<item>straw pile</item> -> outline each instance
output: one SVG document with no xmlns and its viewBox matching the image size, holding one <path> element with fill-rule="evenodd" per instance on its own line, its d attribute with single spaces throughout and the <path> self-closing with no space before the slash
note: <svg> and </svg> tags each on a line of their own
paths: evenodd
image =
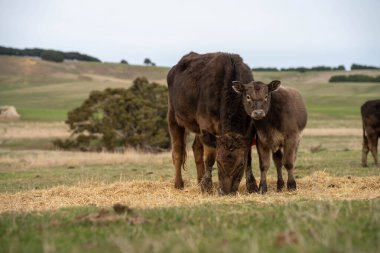
<svg viewBox="0 0 380 253">
<path fill-rule="evenodd" d="M 183 206 L 193 206 L 208 203 L 242 203 L 246 202 L 261 203 L 283 203 L 300 200 L 367 200 L 380 198 L 380 176 L 364 177 L 333 177 L 324 172 L 317 172 L 310 176 L 298 179 L 298 190 L 294 192 L 275 193 L 275 178 L 269 178 L 269 189 L 267 195 L 247 194 L 243 182 L 237 196 L 218 197 L 216 193 L 211 195 L 201 194 L 199 187 L 195 181 L 185 181 L 185 190 L 175 190 L 172 182 L 167 180 L 161 181 L 131 181 L 108 184 L 97 182 L 84 183 L 74 186 L 60 186 L 49 189 L 12 193 L 0 193 L 0 213 L 7 212 L 23 212 L 53 210 L 64 207 L 87 206 L 109 207 L 116 203 L 122 203 L 133 208 L 149 208 Z"/>
</svg>

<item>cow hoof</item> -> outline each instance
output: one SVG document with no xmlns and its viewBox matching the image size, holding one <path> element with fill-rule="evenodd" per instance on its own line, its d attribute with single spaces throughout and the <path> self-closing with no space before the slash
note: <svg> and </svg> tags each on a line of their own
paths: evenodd
<svg viewBox="0 0 380 253">
<path fill-rule="evenodd" d="M 258 188 L 256 182 L 247 182 L 246 184 L 247 192 L 250 193 L 256 193 L 258 192 Z"/>
<path fill-rule="evenodd" d="M 284 181 L 282 180 L 278 180 L 277 183 L 277 192 L 279 192 L 283 191 L 284 187 Z"/>
<path fill-rule="evenodd" d="M 287 187 L 288 191 L 295 191 L 296 189 L 296 181 L 294 180 L 292 181 L 288 181 L 287 183 Z"/>
<path fill-rule="evenodd" d="M 266 181 L 261 181 L 259 185 L 259 188 L 258 189 L 259 193 L 264 194 L 267 192 L 267 185 Z"/>
<path fill-rule="evenodd" d="M 184 189 L 184 184 L 183 180 L 179 181 L 176 181 L 174 186 L 176 189 L 180 189 L 180 190 Z"/>
<path fill-rule="evenodd" d="M 211 178 L 208 177 L 204 178 L 206 177 L 202 178 L 201 183 L 201 189 L 203 193 L 211 193 L 212 189 L 212 182 Z"/>
<path fill-rule="evenodd" d="M 367 164 L 362 164 L 362 167 L 367 167 Z"/>
</svg>

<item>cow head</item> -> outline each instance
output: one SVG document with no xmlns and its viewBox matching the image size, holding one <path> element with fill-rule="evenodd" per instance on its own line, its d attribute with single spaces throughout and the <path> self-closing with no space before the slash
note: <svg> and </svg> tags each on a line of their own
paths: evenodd
<svg viewBox="0 0 380 253">
<path fill-rule="evenodd" d="M 218 170 L 219 186 L 219 195 L 234 194 L 237 192 L 240 182 L 243 176 L 244 171 L 247 161 L 247 157 L 249 148 L 250 148 L 246 139 L 244 136 L 236 133 L 227 133 L 217 138 L 216 154 L 216 158 Z"/>
<path fill-rule="evenodd" d="M 260 82 L 253 81 L 247 84 L 243 84 L 238 81 L 233 81 L 233 88 L 237 93 L 242 94 L 243 98 L 243 103 L 245 110 L 253 119 L 258 120 L 264 118 L 267 114 L 270 106 L 271 96 L 271 92 L 275 91 L 279 87 L 282 82 L 275 80 L 267 84 Z"/>
</svg>

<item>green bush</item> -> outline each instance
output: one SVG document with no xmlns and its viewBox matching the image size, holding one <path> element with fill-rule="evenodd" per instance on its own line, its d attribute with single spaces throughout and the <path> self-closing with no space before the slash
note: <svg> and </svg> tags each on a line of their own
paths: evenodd
<svg viewBox="0 0 380 253">
<path fill-rule="evenodd" d="M 375 77 L 366 75 L 359 74 L 357 75 L 347 75 L 349 76 L 343 75 L 338 75 L 332 76 L 329 80 L 329 82 L 380 82 L 380 76 Z"/>
<path fill-rule="evenodd" d="M 357 64 L 352 64 L 351 66 L 351 70 L 359 70 L 374 69 L 380 69 L 379 67 L 365 65 Z"/>
<path fill-rule="evenodd" d="M 62 52 L 51 50 L 46 50 L 48 51 L 44 51 L 41 55 L 41 58 L 44 60 L 56 62 L 63 62 L 64 58 L 64 54 Z"/>
<path fill-rule="evenodd" d="M 74 109 L 68 113 L 68 118 L 66 122 L 69 126 L 74 138 L 67 140 L 55 140 L 54 144 L 59 147 L 65 149 L 75 149 L 85 151 L 99 151 L 105 149 L 111 151 L 121 148 L 128 148 L 132 147 L 146 151 L 159 151 L 168 149 L 170 145 L 170 140 L 166 122 L 168 92 L 166 87 L 155 83 L 149 83 L 146 78 L 136 78 L 131 88 L 127 89 L 118 88 L 114 89 L 108 88 L 103 91 L 92 91 L 89 97 L 79 107 Z"/>
</svg>

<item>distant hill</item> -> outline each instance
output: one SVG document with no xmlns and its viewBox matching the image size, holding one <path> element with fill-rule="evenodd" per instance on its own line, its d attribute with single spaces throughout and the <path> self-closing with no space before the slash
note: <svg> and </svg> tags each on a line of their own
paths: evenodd
<svg viewBox="0 0 380 253">
<path fill-rule="evenodd" d="M 38 78 L 42 76 L 46 79 L 56 77 L 63 77 L 77 80 L 79 75 L 83 78 L 86 76 L 94 81 L 99 80 L 110 80 L 114 78 L 118 79 L 131 80 L 135 79 L 137 77 L 144 76 L 150 80 L 161 81 L 162 79 L 165 84 L 166 82 L 166 75 L 169 70 L 169 67 L 157 67 L 138 65 L 130 65 L 115 63 L 87 62 L 75 61 L 66 61 L 62 63 L 58 63 L 43 61 L 41 59 L 33 57 L 5 56 L 0 55 L 0 75 L 10 76 L 14 76 L 18 78 Z"/>
<path fill-rule="evenodd" d="M 49 50 L 38 48 L 33 48 L 19 49 L 8 47 L 6 47 L 0 46 L 0 55 L 19 56 L 21 56 L 42 57 L 48 53 L 52 53 L 50 52 L 56 53 L 62 56 L 62 59 L 71 60 L 85 61 L 100 62 L 100 60 L 92 56 L 87 55 L 76 52 L 64 52 L 56 50 Z"/>
<path fill-rule="evenodd" d="M 0 56 L 0 105 L 14 105 L 20 114 L 22 120 L 62 121 L 66 119 L 66 115 L 68 111 L 80 105 L 92 90 L 103 90 L 107 88 L 128 88 L 135 78 L 143 76 L 150 81 L 166 85 L 166 76 L 170 67 L 159 67 L 113 63 L 73 61 L 66 61 L 59 63 L 44 61 L 37 57 Z M 304 73 L 297 71 L 274 71 L 254 72 L 255 79 L 265 82 L 273 80 L 281 80 L 282 85 L 297 88 L 305 98 L 310 116 L 308 126 L 328 125 L 331 119 L 350 118 L 355 126 L 360 127 L 360 106 L 365 100 L 378 98 L 380 91 L 380 83 L 328 83 L 332 75 L 351 75 L 358 74 L 372 76 L 380 76 L 380 70 L 356 70 L 348 72 L 342 71 L 308 71 Z"/>
</svg>

